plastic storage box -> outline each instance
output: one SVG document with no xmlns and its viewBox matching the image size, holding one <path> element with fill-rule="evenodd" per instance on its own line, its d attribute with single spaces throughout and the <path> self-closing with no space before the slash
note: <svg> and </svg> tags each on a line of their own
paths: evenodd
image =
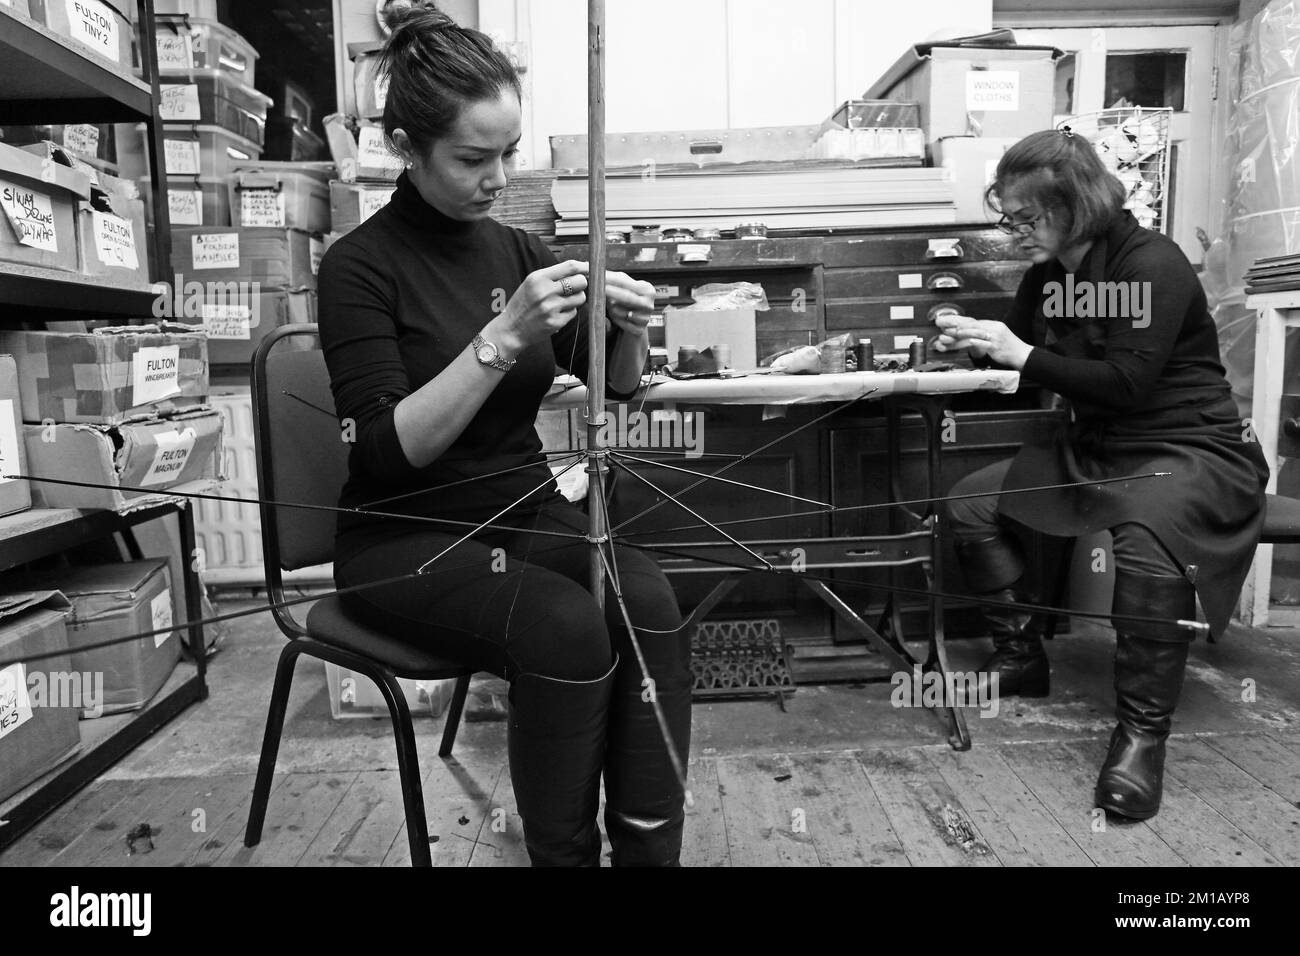
<svg viewBox="0 0 1300 956">
<path fill-rule="evenodd" d="M 181 122 L 219 126 L 255 143 L 260 150 L 264 141 L 267 112 L 272 103 L 271 98 L 215 69 L 195 70 L 185 74 L 170 74 L 161 85 L 160 116 L 167 123 Z"/>
<path fill-rule="evenodd" d="M 217 126 L 164 125 L 164 153 L 165 171 L 168 176 L 186 176 L 217 180 L 229 175 L 237 166 L 257 161 L 262 153 L 257 143 Z M 130 128 L 130 134 L 121 136 L 118 150 L 122 176 L 139 180 L 148 176 L 145 126 L 141 124 Z"/>
<path fill-rule="evenodd" d="M 224 178 L 211 179 L 204 177 L 167 177 L 167 183 L 170 226 L 202 226 L 225 227 L 231 225 L 231 212 L 229 202 L 229 193 Z M 142 189 L 148 186 L 149 180 L 141 180 Z"/>
<path fill-rule="evenodd" d="M 363 119 L 382 119 L 388 91 L 388 76 L 379 72 L 380 57 L 383 45 L 379 43 L 349 44 L 348 50 L 353 62 L 353 90 L 357 115 Z"/>
<path fill-rule="evenodd" d="M 831 117 L 831 121 L 842 127 L 850 129 L 887 127 L 896 128 L 913 128 L 921 126 L 919 104 L 889 100 L 870 100 L 858 99 L 847 101 L 841 105 Z"/>
<path fill-rule="evenodd" d="M 292 117 L 286 116 L 269 115 L 267 121 L 264 154 L 268 160 L 291 161 L 318 161 L 326 158 L 326 144 L 323 140 Z"/>
<path fill-rule="evenodd" d="M 334 167 L 332 163 L 290 163 L 268 162 L 240 168 L 226 178 L 232 226 L 290 227 L 321 233 L 328 231 L 330 226 L 329 179 Z"/>
<path fill-rule="evenodd" d="M 258 53 L 246 39 L 229 27 L 216 21 L 183 15 L 160 15 L 156 16 L 156 41 L 160 74 L 164 77 L 175 71 L 186 72 L 195 69 L 218 69 L 243 84 L 253 87 L 255 80 L 255 68 Z"/>
<path fill-rule="evenodd" d="M 387 705 L 378 687 L 367 677 L 327 662 L 326 667 L 326 679 L 329 695 L 331 716 L 336 719 L 363 717 L 386 717 L 389 713 Z M 398 678 L 412 716 L 440 716 L 449 706 L 456 683 L 454 679 L 421 681 L 403 678 Z"/>
</svg>

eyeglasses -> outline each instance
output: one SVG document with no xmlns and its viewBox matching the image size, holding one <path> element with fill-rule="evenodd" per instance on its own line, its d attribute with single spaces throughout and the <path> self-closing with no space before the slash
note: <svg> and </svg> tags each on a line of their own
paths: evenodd
<svg viewBox="0 0 1300 956">
<path fill-rule="evenodd" d="M 1028 221 L 1016 221 L 1003 214 L 995 224 L 996 228 L 1008 235 L 1014 235 L 1029 236 L 1036 228 L 1038 224 L 1045 216 L 1041 213 Z"/>
</svg>

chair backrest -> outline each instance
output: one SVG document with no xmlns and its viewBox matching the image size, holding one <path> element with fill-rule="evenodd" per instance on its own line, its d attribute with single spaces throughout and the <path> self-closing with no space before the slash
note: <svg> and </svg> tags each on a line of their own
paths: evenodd
<svg viewBox="0 0 1300 956">
<path fill-rule="evenodd" d="M 337 507 L 339 494 L 347 476 L 348 445 L 337 419 L 328 375 L 315 324 L 295 324 L 276 329 L 260 343 L 253 358 L 252 387 L 256 432 L 255 444 L 266 579 L 272 598 L 283 588 L 281 572 L 330 562 L 333 556 L 336 512 L 292 505 Z"/>
</svg>

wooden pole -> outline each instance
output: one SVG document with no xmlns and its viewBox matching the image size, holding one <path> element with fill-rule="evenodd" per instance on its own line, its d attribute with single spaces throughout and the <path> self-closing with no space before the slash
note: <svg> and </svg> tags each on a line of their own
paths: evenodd
<svg viewBox="0 0 1300 956">
<path fill-rule="evenodd" d="M 589 43 L 588 47 L 589 229 L 590 269 L 587 299 L 589 314 L 588 392 L 586 409 L 589 489 L 589 496 L 603 495 L 607 468 L 601 432 L 605 414 L 604 401 L 606 379 L 605 332 L 605 268 L 606 264 L 605 235 L 605 0 L 588 0 Z M 604 608 L 605 572 L 598 550 L 607 535 L 603 508 L 589 497 L 589 536 L 591 540 L 590 569 L 591 591 L 600 606 Z"/>
</svg>

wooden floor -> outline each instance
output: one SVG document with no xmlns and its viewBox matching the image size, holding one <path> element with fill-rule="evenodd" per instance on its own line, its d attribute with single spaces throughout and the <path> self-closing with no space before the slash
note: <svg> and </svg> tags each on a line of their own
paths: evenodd
<svg viewBox="0 0 1300 956">
<path fill-rule="evenodd" d="M 1153 866 L 1300 865 L 1300 633 L 1238 630 L 1220 645 L 1196 645 L 1170 751 L 1162 813 L 1146 823 L 1121 824 L 1094 811 L 1090 795 L 1109 731 L 1109 636 L 1103 632 L 1072 635 L 1053 644 L 1054 693 L 1043 701 L 1007 702 L 991 720 L 970 711 L 975 746 L 964 754 L 947 747 L 940 723 L 924 711 L 890 707 L 888 685 L 801 687 L 784 712 L 769 701 L 697 704 L 690 778 L 695 804 L 689 811 L 682 863 L 693 866 Z M 272 666 L 280 641 L 263 623 L 227 633 L 210 670 L 213 693 L 0 855 L 0 866 L 346 866 L 408 866 L 409 854 L 390 731 L 382 720 L 331 721 L 325 707 L 323 673 L 304 663 L 296 682 L 263 841 L 252 850 L 242 844 Z M 504 755 L 503 684 L 476 680 L 454 760 L 436 758 L 440 721 L 417 721 L 434 864 L 440 866 L 511 866 L 527 864 Z M 978 660 L 982 647 L 953 645 L 956 667 Z M 152 839 L 127 839 L 139 824 L 148 824 Z"/>
</svg>

